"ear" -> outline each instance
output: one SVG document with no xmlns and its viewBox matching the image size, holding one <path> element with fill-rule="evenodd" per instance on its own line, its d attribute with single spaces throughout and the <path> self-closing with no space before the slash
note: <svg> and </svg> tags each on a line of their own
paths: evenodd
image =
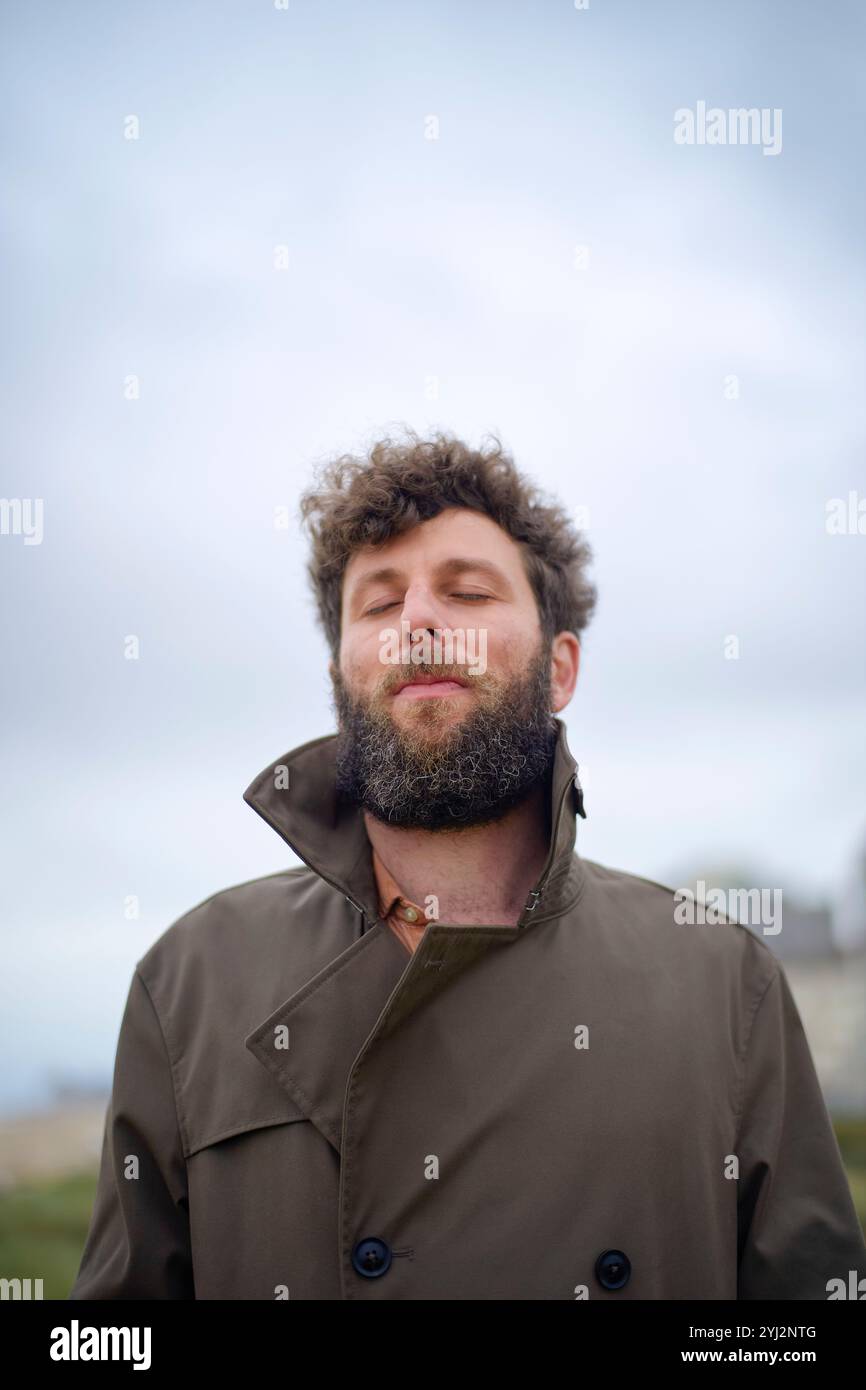
<svg viewBox="0 0 866 1390">
<path fill-rule="evenodd" d="M 551 708 L 554 713 L 561 711 L 572 699 L 577 680 L 580 662 L 580 643 L 575 634 L 569 631 L 562 631 L 554 637 L 551 647 Z"/>
</svg>

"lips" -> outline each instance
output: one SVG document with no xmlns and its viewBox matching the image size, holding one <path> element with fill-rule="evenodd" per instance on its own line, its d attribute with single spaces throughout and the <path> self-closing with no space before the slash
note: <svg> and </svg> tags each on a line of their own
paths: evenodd
<svg viewBox="0 0 866 1390">
<path fill-rule="evenodd" d="M 468 685 L 466 681 L 458 677 L 449 677 L 420 675 L 409 680 L 399 683 L 391 693 L 395 696 L 405 689 L 417 689 L 430 686 L 442 687 L 431 693 L 447 693 L 448 689 L 464 688 Z"/>
</svg>

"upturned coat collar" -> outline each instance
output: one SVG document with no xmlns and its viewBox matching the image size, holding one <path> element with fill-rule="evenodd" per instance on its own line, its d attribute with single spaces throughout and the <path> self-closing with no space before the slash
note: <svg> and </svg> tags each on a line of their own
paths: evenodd
<svg viewBox="0 0 866 1390">
<path fill-rule="evenodd" d="M 323 879 L 337 889 L 362 914 L 364 931 L 378 919 L 378 899 L 369 840 L 361 811 L 339 797 L 336 790 L 336 735 L 329 735 L 301 745 L 264 769 L 244 792 L 244 800 L 280 835 L 298 856 Z M 563 912 L 579 889 L 583 866 L 575 853 L 576 815 L 586 817 L 576 761 L 569 750 L 564 722 L 555 717 L 557 736 L 552 773 L 549 780 L 550 837 L 545 865 L 528 898 L 517 927 Z"/>
<path fill-rule="evenodd" d="M 549 785 L 551 826 L 547 860 L 517 925 L 466 926 L 461 929 L 431 921 L 412 956 L 378 915 L 378 899 L 369 840 L 360 808 L 348 806 L 335 792 L 335 735 L 309 742 L 266 768 L 245 792 L 245 799 L 317 875 L 340 892 L 362 915 L 359 933 L 347 948 L 259 1023 L 243 1040 L 247 1047 L 337 1151 L 342 1154 L 345 1108 L 357 1070 L 376 1040 L 385 1038 L 489 953 L 514 945 L 528 927 L 564 914 L 576 903 L 583 889 L 583 864 L 574 851 L 577 814 L 585 815 L 575 761 L 568 750 L 563 723 L 557 719 L 558 737 Z"/>
</svg>

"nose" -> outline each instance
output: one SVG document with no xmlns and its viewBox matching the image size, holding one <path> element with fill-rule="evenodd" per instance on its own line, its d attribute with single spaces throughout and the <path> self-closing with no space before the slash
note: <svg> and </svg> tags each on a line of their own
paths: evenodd
<svg viewBox="0 0 866 1390">
<path fill-rule="evenodd" d="M 404 598 L 404 603 L 401 615 L 401 621 L 407 623 L 410 637 L 417 629 L 442 629 L 445 625 L 435 596 L 428 585 L 422 581 L 418 581 L 407 588 Z"/>
</svg>

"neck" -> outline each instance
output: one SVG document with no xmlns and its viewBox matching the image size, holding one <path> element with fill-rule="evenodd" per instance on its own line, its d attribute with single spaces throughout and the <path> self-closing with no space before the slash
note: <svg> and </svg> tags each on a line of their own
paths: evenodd
<svg viewBox="0 0 866 1390">
<path fill-rule="evenodd" d="M 530 892 L 538 881 L 547 857 L 551 830 L 546 787 L 540 783 L 525 800 L 499 820 L 487 825 L 434 832 L 393 827 L 364 812 L 368 839 L 406 897 L 422 905 L 430 894 L 438 898 L 438 921 L 444 924 L 516 925 Z"/>
</svg>

